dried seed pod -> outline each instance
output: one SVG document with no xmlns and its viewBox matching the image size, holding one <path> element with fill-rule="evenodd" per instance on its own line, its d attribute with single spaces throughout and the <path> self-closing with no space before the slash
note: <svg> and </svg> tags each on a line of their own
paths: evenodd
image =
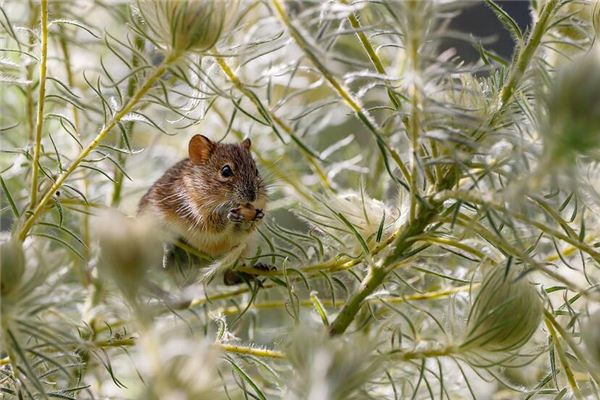
<svg viewBox="0 0 600 400">
<path fill-rule="evenodd" d="M 586 347 L 588 356 L 592 362 L 596 364 L 600 369 L 600 310 L 598 310 L 592 314 L 584 326 L 582 330 L 582 337 Z"/>
<path fill-rule="evenodd" d="M 22 243 L 16 240 L 10 240 L 1 244 L 0 245 L 0 294 L 7 295 L 19 286 L 25 270 L 25 258 Z"/>
<path fill-rule="evenodd" d="M 508 272 L 503 268 L 494 268 L 486 274 L 476 296 L 469 315 L 467 326 L 467 333 L 461 348 L 463 350 L 480 350 L 492 352 L 509 351 L 517 349 L 525 344 L 536 331 L 541 321 L 543 314 L 543 305 L 535 289 L 525 277 L 517 278 L 517 274 L 513 272 Z"/>
<path fill-rule="evenodd" d="M 139 12 L 146 24 L 149 34 L 158 44 L 175 53 L 179 53 L 187 51 L 206 52 L 214 47 L 230 23 L 232 14 L 234 16 L 237 6 L 237 1 L 201 0 L 138 0 L 137 5 Z"/>
<path fill-rule="evenodd" d="M 550 88 L 546 101 L 545 125 L 541 127 L 544 135 L 546 151 L 551 161 L 571 161 L 573 156 L 580 154 L 589 156 L 598 154 L 600 150 L 600 89 L 600 54 L 599 50 L 593 50 L 589 54 L 579 57 L 559 71 Z"/>
</svg>

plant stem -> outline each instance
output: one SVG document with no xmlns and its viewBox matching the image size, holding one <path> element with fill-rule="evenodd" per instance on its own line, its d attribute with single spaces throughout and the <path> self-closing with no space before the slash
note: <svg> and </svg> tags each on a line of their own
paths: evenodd
<svg viewBox="0 0 600 400">
<path fill-rule="evenodd" d="M 477 282 L 472 284 L 445 289 L 402 296 L 378 296 L 366 300 L 367 302 L 375 304 L 383 300 L 387 303 L 394 304 L 409 302 L 435 300 L 442 299 L 457 293 L 468 291 L 478 286 Z M 251 305 L 250 309 L 254 310 L 277 309 L 284 309 L 288 305 L 287 301 L 274 300 L 274 301 L 255 303 Z M 226 316 L 239 314 L 241 311 L 240 307 L 232 306 L 221 308 L 211 310 L 212 313 L 220 314 L 221 313 Z M 330 299 L 318 299 L 322 306 L 333 308 L 342 306 L 344 304 L 339 301 L 334 302 Z M 312 299 L 305 299 L 298 302 L 301 307 L 314 307 L 314 303 Z"/>
<path fill-rule="evenodd" d="M 47 63 L 48 31 L 48 4 L 47 0 L 41 0 L 40 16 L 41 38 L 41 53 L 39 69 L 39 86 L 34 146 L 34 151 L 32 163 L 32 174 L 30 198 L 30 210 L 36 206 L 37 198 L 39 171 L 39 162 L 41 150 L 41 139 L 44 120 L 44 112 L 46 85 Z"/>
<path fill-rule="evenodd" d="M 565 353 L 562 347 L 551 322 L 546 318 L 545 323 L 552 339 L 552 342 L 558 354 L 559 358 L 564 370 L 565 375 L 570 386 L 575 396 L 579 400 L 583 399 L 574 377 L 573 372 L 566 357 Z"/>
<path fill-rule="evenodd" d="M 24 240 L 35 221 L 54 194 L 63 184 L 70 175 L 76 170 L 79 165 L 102 141 L 107 135 L 140 101 L 145 94 L 151 89 L 153 85 L 166 71 L 169 67 L 179 57 L 170 55 L 158 66 L 154 70 L 148 77 L 142 86 L 137 90 L 135 94 L 111 119 L 98 134 L 90 144 L 82 150 L 75 160 L 62 172 L 34 209 L 29 217 L 24 223 L 18 233 L 17 238 L 22 241 Z"/>
<path fill-rule="evenodd" d="M 245 355 L 250 355 L 258 357 L 266 358 L 283 359 L 287 358 L 285 354 L 279 351 L 242 346 L 227 344 L 219 343 L 215 343 L 215 346 L 227 352 L 240 354 Z"/>
<path fill-rule="evenodd" d="M 331 335 L 338 335 L 344 333 L 353 320 L 362 305 L 365 298 L 374 292 L 383 282 L 389 271 L 383 267 L 371 267 L 369 272 L 361 284 L 359 289 L 344 306 L 332 324 L 329 331 Z M 439 205 L 432 206 L 428 205 L 422 205 L 416 218 L 412 223 L 406 224 L 395 242 L 395 249 L 385 260 L 383 265 L 388 266 L 399 260 L 402 256 L 411 246 L 414 241 L 413 237 L 421 234 L 439 210 Z"/>
<path fill-rule="evenodd" d="M 499 99 L 499 107 L 504 107 L 511 98 L 527 68 L 535 52 L 541 43 L 542 38 L 546 30 L 548 23 L 558 4 L 558 0 L 549 0 L 545 5 L 538 20 L 535 25 L 526 45 L 521 48 L 513 65 L 515 66 L 512 70 L 505 85 L 503 87 Z"/>
<path fill-rule="evenodd" d="M 598 371 L 598 369 L 591 365 L 586 356 L 579 348 L 569 333 L 557 322 L 552 313 L 547 310 L 544 310 L 544 314 L 546 318 L 559 333 L 560 335 L 571 349 L 581 363 L 586 367 L 587 371 L 597 384 L 600 385 L 600 374 Z"/>
<path fill-rule="evenodd" d="M 386 72 L 382 62 L 369 40 L 363 31 L 359 20 L 355 12 L 352 12 L 348 17 L 348 19 L 364 49 L 372 63 L 375 69 L 379 74 L 386 75 Z M 395 109 L 400 110 L 401 103 L 399 97 L 391 88 L 391 83 L 387 78 L 383 81 L 386 83 L 388 96 Z M 349 0 L 341 0 L 342 3 L 349 4 Z"/>
<path fill-rule="evenodd" d="M 384 268 L 371 266 L 369 272 L 363 280 L 359 289 L 344 306 L 331 325 L 330 324 L 329 333 L 332 336 L 338 335 L 344 333 L 358 312 L 367 296 L 373 293 L 378 286 L 383 282 L 387 274 Z"/>
<path fill-rule="evenodd" d="M 30 143 L 33 143 L 34 139 L 35 124 L 34 107 L 33 85 L 31 84 L 26 86 L 26 97 L 27 103 L 26 107 L 27 111 L 28 133 L 28 139 Z M 29 27 L 33 33 L 35 27 L 39 13 L 39 6 L 30 0 L 29 0 L 30 16 Z M 26 68 L 26 79 L 29 83 L 33 81 L 35 63 L 29 63 Z M 32 47 L 34 43 L 33 35 L 30 34 L 29 47 Z"/>
<path fill-rule="evenodd" d="M 426 349 L 418 351 L 409 351 L 399 350 L 390 352 L 390 355 L 394 355 L 399 356 L 402 361 L 408 361 L 418 359 L 437 357 L 442 357 L 452 355 L 460 351 L 458 347 L 450 345 L 445 347 L 440 348 L 436 348 Z"/>
<path fill-rule="evenodd" d="M 266 358 L 285 359 L 287 358 L 284 353 L 274 350 L 263 349 L 244 346 L 220 343 L 216 342 L 213 346 L 227 352 Z M 130 336 L 129 338 L 115 339 L 93 342 L 93 346 L 99 348 L 103 348 L 127 346 L 132 346 L 136 345 L 136 339 Z"/>
<path fill-rule="evenodd" d="M 124 177 L 124 175 L 121 169 L 115 167 L 113 191 L 111 201 L 111 206 L 116 207 L 120 202 Z M 128 80 L 127 89 L 127 95 L 130 97 L 134 95 L 138 82 L 137 74 L 133 74 Z M 124 133 L 119 136 L 119 143 L 118 147 L 122 148 L 126 142 L 122 135 L 131 135 L 133 131 L 134 121 L 128 121 L 125 125 Z M 132 70 L 140 66 L 140 60 L 137 53 L 133 52 L 131 59 Z M 134 44 L 138 49 L 143 49 L 144 45 L 144 39 L 139 35 L 135 37 Z M 126 160 L 125 155 L 120 152 L 117 156 L 117 163 L 124 164 Z"/>
</svg>

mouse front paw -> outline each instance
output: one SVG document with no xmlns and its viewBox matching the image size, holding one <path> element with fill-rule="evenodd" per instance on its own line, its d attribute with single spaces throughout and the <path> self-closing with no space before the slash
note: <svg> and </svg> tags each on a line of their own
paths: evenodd
<svg viewBox="0 0 600 400">
<path fill-rule="evenodd" d="M 239 208 L 235 208 L 237 209 L 232 209 L 228 212 L 227 219 L 232 222 L 237 223 L 241 223 L 245 221 L 245 218 L 241 213 Z"/>
</svg>

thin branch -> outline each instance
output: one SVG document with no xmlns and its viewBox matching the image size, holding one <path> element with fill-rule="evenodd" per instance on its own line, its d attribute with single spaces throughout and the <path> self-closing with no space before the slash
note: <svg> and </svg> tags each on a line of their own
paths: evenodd
<svg viewBox="0 0 600 400">
<path fill-rule="evenodd" d="M 46 86 L 48 38 L 48 4 L 47 0 L 41 0 L 40 14 L 41 40 L 41 52 L 39 70 L 39 86 L 37 112 L 34 145 L 34 151 L 32 163 L 32 175 L 30 197 L 30 209 L 36 207 L 37 200 L 39 169 L 39 163 L 41 151 L 41 143 L 44 120 L 44 113 Z"/>
</svg>

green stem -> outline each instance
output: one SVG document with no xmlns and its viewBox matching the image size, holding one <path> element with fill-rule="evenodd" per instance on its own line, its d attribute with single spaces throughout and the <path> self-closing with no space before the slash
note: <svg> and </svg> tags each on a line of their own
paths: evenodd
<svg viewBox="0 0 600 400">
<path fill-rule="evenodd" d="M 26 85 L 26 97 L 27 103 L 26 107 L 27 111 L 28 133 L 28 141 L 33 144 L 34 138 L 35 125 L 33 85 Z M 39 6 L 30 0 L 29 0 L 30 14 L 29 27 L 33 33 L 37 21 L 37 17 L 39 14 Z M 26 68 L 26 80 L 30 82 L 33 81 L 35 63 L 29 63 Z M 34 43 L 33 35 L 30 35 L 29 45 L 30 49 Z"/>
<path fill-rule="evenodd" d="M 541 43 L 542 38 L 545 32 L 550 19 L 556 9 L 558 4 L 558 0 L 549 0 L 544 7 L 529 37 L 527 44 L 520 49 L 513 68 L 510 73 L 507 81 L 502 89 L 499 99 L 499 107 L 503 108 L 511 98 L 517 87 L 522 77 L 526 71 L 535 52 Z"/>
<path fill-rule="evenodd" d="M 377 289 L 384 280 L 388 272 L 383 267 L 371 267 L 367 275 L 362 282 L 360 288 L 350 299 L 344 306 L 333 322 L 330 326 L 329 331 L 330 335 L 334 336 L 344 333 L 357 314 L 362 305 L 364 300 Z"/>
<path fill-rule="evenodd" d="M 25 239 L 29 231 L 54 194 L 64 183 L 69 176 L 76 170 L 79 165 L 102 141 L 108 134 L 140 101 L 145 94 L 152 88 L 154 84 L 166 71 L 172 63 L 176 61 L 177 56 L 170 55 L 158 66 L 154 70 L 148 77 L 142 86 L 137 90 L 135 94 L 112 118 L 103 128 L 89 145 L 83 149 L 77 157 L 57 178 L 54 183 L 42 198 L 18 232 L 17 238 L 22 241 Z"/>
<path fill-rule="evenodd" d="M 39 69 L 39 87 L 38 98 L 37 115 L 35 133 L 34 151 L 32 163 L 32 174 L 30 200 L 30 208 L 32 209 L 36 206 L 39 174 L 39 162 L 41 151 L 41 139 L 44 120 L 44 112 L 46 85 L 47 63 L 48 31 L 48 4 L 47 0 L 41 0 L 41 7 L 40 12 L 41 20 L 40 24 L 41 28 L 41 53 Z"/>
<path fill-rule="evenodd" d="M 383 282 L 389 271 L 384 267 L 371 267 L 370 271 L 364 279 L 358 291 L 347 302 L 331 325 L 330 330 L 330 335 L 338 335 L 344 333 L 354 319 L 365 299 L 375 291 Z M 405 226 L 395 242 L 395 249 L 385 260 L 383 265 L 388 266 L 399 260 L 402 256 L 412 245 L 414 241 L 413 237 L 422 233 L 426 227 L 437 213 L 439 206 L 422 206 L 419 211 L 418 216 L 413 222 Z"/>
<path fill-rule="evenodd" d="M 115 207 L 119 205 L 121 198 L 124 176 L 123 171 L 120 169 L 115 167 L 113 191 L 111 201 L 111 206 Z M 126 144 L 123 135 L 131 136 L 134 125 L 134 121 L 128 121 L 125 125 L 124 133 L 119 136 L 119 142 L 118 147 L 121 148 Z M 127 88 L 127 93 L 128 97 L 132 97 L 134 94 L 138 84 L 138 78 L 136 73 L 129 78 Z M 140 64 L 139 56 L 135 52 L 132 54 L 131 61 L 132 69 L 136 69 Z M 139 49 L 143 49 L 144 43 L 144 39 L 140 36 L 136 36 L 134 43 L 135 47 Z M 117 156 L 117 163 L 124 167 L 124 164 L 126 160 L 125 154 L 120 152 Z"/>
<path fill-rule="evenodd" d="M 579 400 L 583 399 L 583 398 L 575 380 L 574 375 L 561 344 L 559 339 L 555 331 L 551 322 L 547 318 L 545 323 L 552 339 L 553 344 L 559 357 L 559 359 L 563 367 L 564 372 L 568 382 L 576 398 Z"/>
<path fill-rule="evenodd" d="M 457 353 L 461 350 L 455 346 L 450 345 L 445 347 L 439 348 L 433 348 L 416 351 L 406 351 L 402 350 L 390 352 L 390 355 L 394 355 L 405 361 L 428 358 L 449 356 Z"/>
<path fill-rule="evenodd" d="M 598 371 L 598 369 L 591 365 L 586 356 L 579 348 L 569 333 L 557 322 L 552 313 L 547 310 L 543 310 L 547 321 L 549 321 L 571 349 L 578 359 L 585 367 L 590 375 L 599 386 L 600 384 L 600 374 Z"/>
<path fill-rule="evenodd" d="M 426 228 L 439 213 L 442 208 L 442 203 L 438 202 L 423 202 L 419 208 L 415 219 L 403 227 L 393 246 L 394 249 L 391 254 L 387 256 L 383 263 L 384 266 L 390 266 L 399 261 L 411 247 L 414 242 L 416 237 L 422 234 Z M 330 330 L 330 335 L 338 335 L 344 333 L 353 320 L 360 309 L 365 298 L 374 292 L 384 281 L 389 270 L 382 268 L 371 268 L 370 272 L 364 279 L 358 292 L 353 295 L 345 305 L 332 324 Z M 446 189 L 453 186 L 456 181 L 456 176 L 453 168 L 449 168 L 441 181 L 436 188 L 438 191 Z"/>
<path fill-rule="evenodd" d="M 356 32 L 356 34 L 375 69 L 379 74 L 386 75 L 385 67 L 371 43 L 363 31 L 359 19 L 355 12 L 353 12 L 348 17 L 350 24 Z M 395 109 L 400 111 L 401 102 L 399 97 L 391 88 L 391 83 L 387 78 L 383 81 L 386 83 L 388 96 Z M 342 3 L 349 4 L 349 0 L 342 0 Z"/>
</svg>

